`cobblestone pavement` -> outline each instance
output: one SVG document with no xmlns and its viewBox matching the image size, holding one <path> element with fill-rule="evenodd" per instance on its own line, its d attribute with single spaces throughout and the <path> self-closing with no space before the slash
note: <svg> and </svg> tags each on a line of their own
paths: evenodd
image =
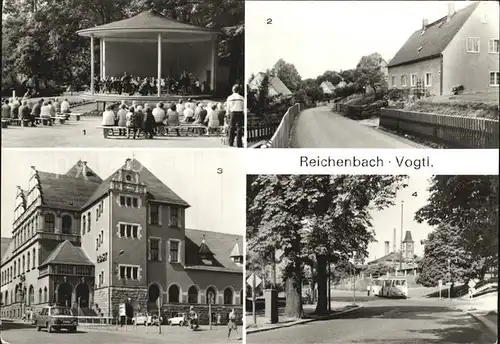
<svg viewBox="0 0 500 344">
<path fill-rule="evenodd" d="M 308 344 L 347 344 L 356 343 L 379 344 L 457 344 L 461 343 L 494 344 L 496 339 L 476 320 L 463 312 L 452 309 L 450 304 L 446 301 L 418 299 L 397 300 L 387 299 L 376 299 L 362 303 L 365 308 L 338 319 L 319 321 L 271 331 L 251 334 L 247 336 L 247 344 L 259 343 L 278 344 Z"/>
</svg>

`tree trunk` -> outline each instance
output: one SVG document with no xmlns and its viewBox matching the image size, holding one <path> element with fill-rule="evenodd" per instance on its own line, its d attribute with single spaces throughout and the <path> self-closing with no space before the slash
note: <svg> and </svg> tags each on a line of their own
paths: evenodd
<svg viewBox="0 0 500 344">
<path fill-rule="evenodd" d="M 317 258 L 317 272 L 318 294 L 318 299 L 315 313 L 318 315 L 323 315 L 327 314 L 328 310 L 327 289 L 327 257 L 324 255 L 317 255 L 316 260 Z"/>
<path fill-rule="evenodd" d="M 285 312 L 284 316 L 292 318 L 302 318 L 302 310 L 301 287 L 301 275 L 300 262 L 295 261 L 292 267 L 288 269 L 287 277 L 285 283 L 286 301 Z"/>
</svg>

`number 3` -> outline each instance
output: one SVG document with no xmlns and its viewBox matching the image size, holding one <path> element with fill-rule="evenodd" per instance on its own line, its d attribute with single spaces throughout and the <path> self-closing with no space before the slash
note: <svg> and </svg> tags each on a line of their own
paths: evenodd
<svg viewBox="0 0 500 344">
<path fill-rule="evenodd" d="M 268 18 L 267 20 L 267 24 L 272 24 L 272 18 Z"/>
</svg>

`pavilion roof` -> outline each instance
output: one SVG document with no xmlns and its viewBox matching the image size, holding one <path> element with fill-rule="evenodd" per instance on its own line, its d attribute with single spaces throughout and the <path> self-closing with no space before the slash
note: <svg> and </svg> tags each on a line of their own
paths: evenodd
<svg viewBox="0 0 500 344">
<path fill-rule="evenodd" d="M 218 34 L 219 32 L 209 28 L 191 25 L 180 22 L 171 18 L 166 17 L 155 11 L 144 11 L 133 17 L 98 26 L 81 30 L 78 31 L 78 34 L 84 36 L 88 36 L 92 34 L 101 33 L 99 34 L 121 31 L 134 32 L 173 32 L 182 33 L 213 34 Z"/>
</svg>

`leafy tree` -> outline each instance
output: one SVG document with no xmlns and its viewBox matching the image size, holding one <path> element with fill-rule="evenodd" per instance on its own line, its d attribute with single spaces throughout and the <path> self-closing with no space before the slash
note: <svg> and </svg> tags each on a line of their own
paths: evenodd
<svg viewBox="0 0 500 344">
<path fill-rule="evenodd" d="M 373 240 L 373 232 L 369 229 L 371 225 L 370 209 L 383 209 L 392 203 L 398 189 L 404 186 L 403 181 L 404 177 L 396 176 L 312 176 L 262 175 L 249 177 L 249 190 L 247 194 L 247 233 L 248 247 L 255 252 L 262 252 L 279 249 L 283 250 L 285 266 L 284 276 L 287 299 L 287 304 L 285 312 L 287 316 L 300 317 L 302 308 L 300 290 L 304 265 L 315 263 L 317 267 L 318 295 L 317 314 L 324 314 L 327 309 L 327 263 L 350 258 L 367 256 L 367 244 Z"/>
<path fill-rule="evenodd" d="M 325 71 L 322 75 L 317 77 L 316 82 L 317 80 L 317 82 L 319 86 L 322 82 L 327 81 L 331 82 L 334 86 L 338 84 L 339 82 L 344 80 L 342 76 L 338 73 L 334 71 Z"/>
<path fill-rule="evenodd" d="M 498 176 L 446 176 L 435 176 L 431 179 L 430 196 L 426 205 L 417 211 L 414 218 L 420 222 L 426 221 L 430 226 L 451 226 L 447 233 L 451 236 L 461 238 L 456 244 L 457 248 L 463 249 L 466 256 L 471 255 L 476 275 L 483 275 L 487 269 L 498 265 Z M 426 247 L 426 252 L 432 248 L 428 243 Z M 444 250 L 436 246 L 440 253 Z M 435 232 L 444 230 L 439 228 Z"/>
<path fill-rule="evenodd" d="M 272 73 L 280 79 L 291 92 L 295 92 L 295 91 L 299 90 L 301 83 L 301 77 L 296 68 L 293 64 L 285 62 L 283 59 L 279 59 L 275 64 L 272 69 Z"/>
<path fill-rule="evenodd" d="M 360 87 L 367 86 L 371 86 L 376 94 L 377 89 L 383 88 L 386 84 L 385 76 L 382 70 L 383 58 L 379 53 L 374 53 L 367 56 L 363 56 L 357 65 L 356 70 L 356 82 Z"/>
<path fill-rule="evenodd" d="M 314 102 L 318 101 L 322 101 L 324 97 L 323 90 L 319 87 L 320 83 L 316 82 L 318 81 L 314 79 L 306 79 L 302 81 L 301 85 L 301 89 L 304 90 L 304 91 L 308 98 L 309 98 Z"/>
</svg>

